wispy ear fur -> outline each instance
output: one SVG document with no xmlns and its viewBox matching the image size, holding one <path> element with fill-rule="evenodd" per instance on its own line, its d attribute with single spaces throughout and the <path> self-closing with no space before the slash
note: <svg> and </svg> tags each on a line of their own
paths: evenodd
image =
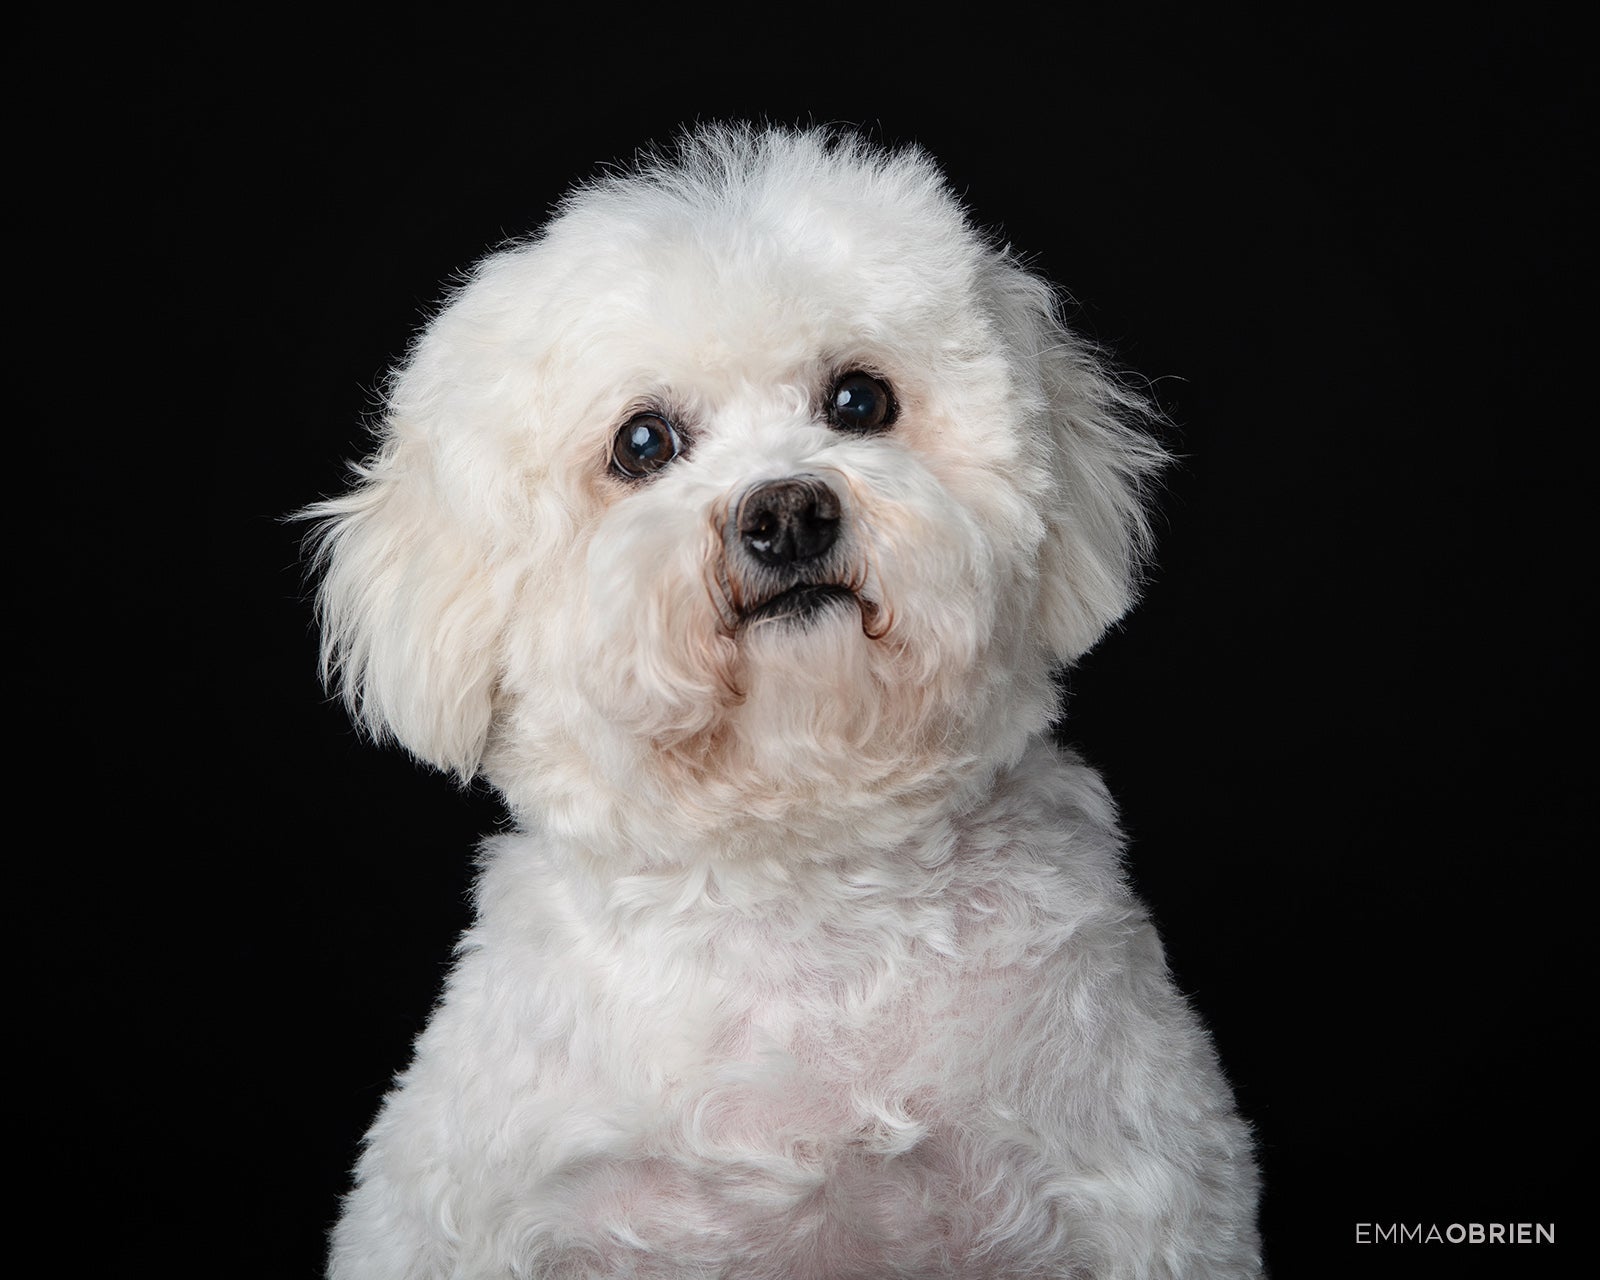
<svg viewBox="0 0 1600 1280">
<path fill-rule="evenodd" d="M 1040 556 L 1039 619 L 1045 639 L 1058 662 L 1068 665 L 1083 655 L 1133 604 L 1152 541 L 1147 504 L 1152 480 L 1170 459 L 1159 443 L 1141 428 L 1154 416 L 1144 398 L 1116 381 L 1093 350 L 1068 330 L 1060 317 L 1058 298 L 1048 284 L 1004 257 L 991 273 L 990 302 L 1021 360 L 1036 356 L 1037 370 L 1024 370 L 1025 376 L 1036 376 L 1051 439 L 1046 450 L 1050 490 L 1045 505 L 1046 533 Z"/>
<path fill-rule="evenodd" d="M 508 593 L 482 555 L 483 537 L 468 530 L 442 499 L 424 441 L 409 439 L 403 425 L 390 423 L 381 449 L 356 468 L 361 481 L 346 495 L 317 504 L 300 515 L 319 522 L 311 535 L 314 569 L 321 572 L 317 609 L 322 631 L 321 669 L 325 686 L 341 695 L 354 720 L 379 740 L 396 740 L 420 759 L 468 780 L 476 773 L 491 725 L 500 636 Z"/>
</svg>

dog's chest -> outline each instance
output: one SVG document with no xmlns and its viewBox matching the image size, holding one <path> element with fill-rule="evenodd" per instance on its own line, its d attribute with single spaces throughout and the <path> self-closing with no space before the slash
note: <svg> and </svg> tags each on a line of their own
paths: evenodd
<svg viewBox="0 0 1600 1280">
<path fill-rule="evenodd" d="M 536 1186 L 522 1188 L 596 1248 L 618 1250 L 617 1238 L 638 1239 L 662 1257 L 679 1257 L 686 1276 L 721 1254 L 778 1258 L 774 1275 L 872 1275 L 876 1260 L 930 1247 L 946 1258 L 962 1254 L 981 1224 L 949 1207 L 973 1202 L 956 1133 L 970 1143 L 950 1057 L 973 1038 L 963 1026 L 960 973 L 901 932 L 886 937 L 829 923 L 805 928 L 737 924 L 698 935 L 692 948 L 642 929 L 569 970 L 589 1024 L 567 1041 L 540 1114 L 559 1113 L 560 1142 L 539 1139 L 547 1154 Z"/>
<path fill-rule="evenodd" d="M 673 1260 L 661 1274 L 779 1276 L 982 1275 L 969 1263 L 1016 1192 L 1036 1177 L 1034 1153 L 995 1109 L 990 1067 L 1008 1048 L 988 1032 L 999 996 L 1022 999 L 1041 973 L 1000 958 L 983 922 L 1003 915 L 976 890 L 913 904 L 862 894 L 863 908 L 760 913 L 641 910 L 622 917 L 549 886 L 486 923 L 442 1015 L 436 1049 L 441 1064 L 462 1032 L 483 1046 L 472 1076 L 450 1075 L 472 1101 L 456 1113 L 470 1138 L 461 1163 L 493 1179 L 519 1239 L 563 1239 L 617 1274 L 646 1275 L 641 1258 Z M 762 1269 L 720 1270 L 729 1259 L 763 1259 Z"/>
<path fill-rule="evenodd" d="M 877 1276 L 926 1250 L 928 1275 L 946 1274 L 952 1261 L 968 1254 L 981 1227 L 956 1137 L 957 1100 L 947 1095 L 923 1040 L 909 1033 L 915 999 L 904 998 L 881 1007 L 878 1025 L 828 1023 L 782 999 L 743 1001 L 724 1007 L 702 1060 L 663 1076 L 656 1090 L 612 1118 L 637 1127 L 607 1160 L 579 1153 L 558 1175 L 589 1238 L 602 1243 L 622 1231 L 662 1258 L 677 1258 L 690 1276 L 721 1258 L 762 1259 L 772 1276 Z"/>
<path fill-rule="evenodd" d="M 768 1150 L 833 1143 L 876 1143 L 869 1130 L 915 1128 L 924 1121 L 931 1085 L 929 1056 L 957 1001 L 961 975 L 902 940 L 867 939 L 830 923 L 806 929 L 726 928 L 669 967 L 633 948 L 632 962 L 611 968 L 615 1043 L 610 1047 L 662 1114 L 690 1113 L 701 1137 L 732 1146 L 750 1144 Z"/>
</svg>

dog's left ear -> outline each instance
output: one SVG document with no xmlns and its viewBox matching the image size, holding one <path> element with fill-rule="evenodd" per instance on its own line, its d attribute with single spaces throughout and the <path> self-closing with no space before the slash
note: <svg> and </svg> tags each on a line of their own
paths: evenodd
<svg viewBox="0 0 1600 1280">
<path fill-rule="evenodd" d="M 1146 504 L 1150 481 L 1168 458 L 1163 448 L 1137 425 L 1150 416 L 1143 398 L 1115 382 L 1093 350 L 1069 331 L 1058 315 L 1058 298 L 1047 283 L 1001 256 L 990 271 L 989 302 L 1019 365 L 1018 382 L 1035 393 L 1044 418 L 1042 433 L 1048 482 L 1044 504 L 1045 538 L 1040 554 L 1040 584 L 1037 615 L 1044 640 L 1059 663 L 1068 664 L 1081 657 L 1134 602 L 1151 537 Z"/>
</svg>

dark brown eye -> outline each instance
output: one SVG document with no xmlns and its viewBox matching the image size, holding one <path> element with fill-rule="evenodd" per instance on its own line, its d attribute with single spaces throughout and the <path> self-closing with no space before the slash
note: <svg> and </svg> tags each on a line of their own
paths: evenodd
<svg viewBox="0 0 1600 1280">
<path fill-rule="evenodd" d="M 611 459 L 614 470 L 629 478 L 643 478 L 659 470 L 681 454 L 683 450 L 681 440 L 668 420 L 656 412 L 635 413 L 618 431 L 613 442 Z"/>
<path fill-rule="evenodd" d="M 853 371 L 843 375 L 834 383 L 827 408 L 829 420 L 836 428 L 853 432 L 868 433 L 884 430 L 894 422 L 897 408 L 891 390 L 886 383 L 862 371 Z"/>
</svg>

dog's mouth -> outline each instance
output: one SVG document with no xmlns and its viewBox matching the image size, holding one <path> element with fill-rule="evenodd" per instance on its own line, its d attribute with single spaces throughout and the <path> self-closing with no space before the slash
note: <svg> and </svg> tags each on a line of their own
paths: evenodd
<svg viewBox="0 0 1600 1280">
<path fill-rule="evenodd" d="M 740 624 L 746 626 L 764 622 L 781 622 L 805 626 L 840 605 L 860 606 L 861 602 L 852 588 L 842 583 L 800 583 L 783 590 L 744 610 L 740 617 Z"/>
</svg>

